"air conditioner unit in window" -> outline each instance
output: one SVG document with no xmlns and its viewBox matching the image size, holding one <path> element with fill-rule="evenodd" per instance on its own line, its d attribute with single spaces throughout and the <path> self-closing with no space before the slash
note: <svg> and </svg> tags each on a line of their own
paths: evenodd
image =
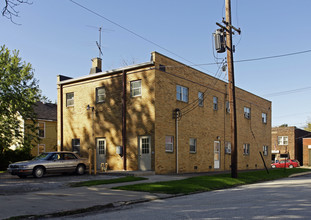
<svg viewBox="0 0 311 220">
<path fill-rule="evenodd" d="M 250 118 L 250 113 L 245 112 L 244 114 L 245 118 Z"/>
</svg>

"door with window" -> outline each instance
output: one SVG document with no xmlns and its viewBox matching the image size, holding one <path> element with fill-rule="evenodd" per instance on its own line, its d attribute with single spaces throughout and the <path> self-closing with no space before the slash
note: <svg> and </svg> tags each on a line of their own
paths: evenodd
<svg viewBox="0 0 311 220">
<path fill-rule="evenodd" d="M 96 165 L 97 169 L 100 169 L 101 167 L 101 163 L 106 163 L 106 142 L 105 138 L 97 138 L 96 141 Z"/>
<path fill-rule="evenodd" d="M 143 171 L 150 170 L 151 170 L 151 137 L 149 136 L 142 136 L 140 137 L 139 138 L 139 147 L 138 151 L 139 161 L 139 170 Z"/>
<path fill-rule="evenodd" d="M 214 167 L 215 169 L 219 169 L 220 167 L 220 141 L 214 141 Z"/>
</svg>

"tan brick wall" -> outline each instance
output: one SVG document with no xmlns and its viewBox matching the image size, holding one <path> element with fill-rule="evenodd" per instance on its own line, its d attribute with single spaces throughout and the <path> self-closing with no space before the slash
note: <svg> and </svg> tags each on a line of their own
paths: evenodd
<svg viewBox="0 0 311 220">
<path fill-rule="evenodd" d="M 272 150 L 275 150 L 281 152 L 277 154 L 275 154 L 277 158 L 275 159 L 280 160 L 280 154 L 282 154 L 289 153 L 290 159 L 296 159 L 295 156 L 295 127 L 273 127 L 272 130 L 272 146 L 273 146 Z M 288 145 L 278 145 L 278 137 L 281 136 L 288 136 Z"/>
<path fill-rule="evenodd" d="M 63 85 L 63 113 L 64 117 L 63 124 L 63 142 L 64 150 L 71 150 L 71 140 L 79 137 L 80 141 L 81 156 L 88 157 L 89 149 L 94 149 L 96 144 L 96 138 L 106 138 L 106 157 L 110 169 L 119 170 L 123 170 L 123 159 L 120 155 L 116 154 L 116 146 L 122 146 L 122 74 L 116 74 L 112 76 L 102 77 L 96 79 Z M 137 161 L 138 155 L 138 136 L 142 136 L 146 135 L 151 136 L 151 140 L 154 140 L 154 96 L 154 72 L 146 69 L 145 71 L 131 72 L 127 72 L 127 170 L 138 170 L 138 165 Z M 136 80 L 142 80 L 142 96 L 138 97 L 130 97 L 130 82 Z M 106 98 L 104 103 L 96 103 L 96 88 L 103 86 L 106 88 Z M 66 107 L 66 93 L 74 92 L 74 107 Z M 94 116 L 91 110 L 87 111 L 87 104 L 95 108 Z M 59 133 L 59 140 L 61 140 L 61 134 Z M 155 146 L 152 142 L 150 146 Z"/>
<path fill-rule="evenodd" d="M 309 157 L 311 149 L 308 148 L 308 145 L 311 145 L 311 138 L 303 138 L 303 165 L 306 166 L 311 166 L 310 162 L 310 158 Z"/>
<path fill-rule="evenodd" d="M 231 154 L 225 154 L 225 142 L 230 141 L 230 118 L 225 108 L 225 103 L 228 98 L 226 83 L 213 77 L 191 68 L 157 53 L 153 53 L 152 57 L 156 68 L 147 68 L 143 71 L 137 70 L 127 73 L 127 164 L 128 170 L 139 170 L 138 136 L 151 136 L 152 156 L 151 160 L 152 168 L 157 174 L 176 173 L 176 139 L 174 145 L 174 153 L 165 152 L 165 135 L 175 136 L 175 121 L 173 117 L 173 110 L 178 107 L 183 114 L 179 123 L 179 135 L 178 139 L 179 145 L 179 173 L 230 170 Z M 107 144 L 107 159 L 110 169 L 123 170 L 123 160 L 115 151 L 115 146 L 122 145 L 122 73 L 111 76 L 103 76 L 99 78 L 80 81 L 63 85 L 63 139 L 64 149 L 71 150 L 71 139 L 80 137 L 81 154 L 87 157 L 89 148 L 95 148 L 95 138 L 100 137 L 106 138 Z M 237 88 L 236 90 L 237 98 L 238 152 L 238 169 L 258 169 L 264 167 L 259 154 L 263 149 L 263 145 L 269 146 L 269 155 L 264 157 L 267 164 L 271 163 L 271 102 Z M 130 98 L 130 81 L 142 79 L 142 97 Z M 189 102 L 185 103 L 176 100 L 176 84 L 189 88 Z M 107 95 L 106 102 L 102 104 L 95 104 L 95 88 L 105 86 Z M 220 169 L 214 169 L 214 141 L 220 141 L 221 146 L 220 155 Z M 205 92 L 204 107 L 192 106 L 193 101 L 198 98 L 198 92 Z M 67 92 L 74 92 L 74 107 L 66 107 L 66 96 Z M 190 153 L 189 138 L 196 138 L 197 142 L 196 153 Z M 244 105 L 251 108 L 251 120 L 244 118 Z M 250 143 L 250 155 L 243 156 L 243 143 Z M 92 123 L 92 112 L 85 109 L 87 105 L 94 106 L 96 111 L 94 118 L 94 129 Z M 261 115 L 264 111 L 268 116 L 268 124 L 262 124 Z M 218 97 L 218 111 L 213 110 L 213 96 Z M 158 70 L 159 64 L 166 65 L 166 72 Z M 58 108 L 59 118 L 61 113 L 59 98 Z M 61 131 L 58 135 L 59 145 L 61 141 Z M 187 110 L 194 108 L 187 114 Z M 60 121 L 58 127 L 60 132 Z"/>
<path fill-rule="evenodd" d="M 204 107 L 197 107 L 192 111 L 187 114 L 183 115 L 179 123 L 179 136 L 178 140 L 179 144 L 178 156 L 179 160 L 179 172 L 203 172 L 219 170 L 226 170 L 230 169 L 231 159 L 231 155 L 225 153 L 225 142 L 230 141 L 230 117 L 225 108 L 225 103 L 228 98 L 226 83 L 210 76 L 176 62 L 158 54 L 153 55 L 156 64 L 166 65 L 166 72 L 156 70 L 156 77 L 156 140 L 155 144 L 156 148 L 156 173 L 176 172 L 176 146 L 174 146 L 174 153 L 169 153 L 165 152 L 165 135 L 175 136 L 175 121 L 172 117 L 174 108 L 179 108 L 182 112 L 186 112 L 192 106 L 192 102 L 198 98 L 198 92 L 205 92 Z M 264 166 L 260 156 L 259 151 L 263 152 L 263 145 L 267 145 L 271 150 L 271 102 L 237 88 L 237 114 L 238 136 L 238 169 L 250 169 L 263 168 Z M 176 84 L 189 88 L 189 102 L 186 103 L 176 100 Z M 219 140 L 221 144 L 220 163 L 220 169 L 214 169 L 214 142 Z M 194 154 L 189 152 L 189 138 L 197 138 L 197 152 Z M 249 120 L 244 118 L 244 106 L 251 107 L 251 119 Z M 243 146 L 244 142 L 250 144 L 250 155 L 246 156 L 243 155 Z M 213 110 L 213 96 L 218 97 L 218 111 Z M 263 124 L 261 118 L 261 113 L 267 113 L 268 117 L 268 124 Z M 266 164 L 270 166 L 271 154 L 269 149 L 269 154 L 264 156 Z"/>
</svg>

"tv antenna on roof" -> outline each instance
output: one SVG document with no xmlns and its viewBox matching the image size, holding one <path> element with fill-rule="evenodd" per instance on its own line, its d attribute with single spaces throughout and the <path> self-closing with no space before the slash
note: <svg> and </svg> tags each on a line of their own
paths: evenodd
<svg viewBox="0 0 311 220">
<path fill-rule="evenodd" d="M 97 40 L 96 43 L 96 44 L 99 50 L 99 57 L 100 59 L 102 54 L 103 55 L 101 48 L 101 33 L 102 29 L 103 28 L 99 27 L 99 44 Z"/>
</svg>

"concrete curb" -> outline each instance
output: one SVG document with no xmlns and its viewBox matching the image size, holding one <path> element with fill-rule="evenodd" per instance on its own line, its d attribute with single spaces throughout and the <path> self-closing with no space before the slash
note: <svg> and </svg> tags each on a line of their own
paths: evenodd
<svg viewBox="0 0 311 220">
<path fill-rule="evenodd" d="M 311 171 L 307 172 L 305 172 L 293 174 L 288 177 L 289 178 L 293 178 L 294 177 L 306 175 L 311 174 Z"/>
</svg>

